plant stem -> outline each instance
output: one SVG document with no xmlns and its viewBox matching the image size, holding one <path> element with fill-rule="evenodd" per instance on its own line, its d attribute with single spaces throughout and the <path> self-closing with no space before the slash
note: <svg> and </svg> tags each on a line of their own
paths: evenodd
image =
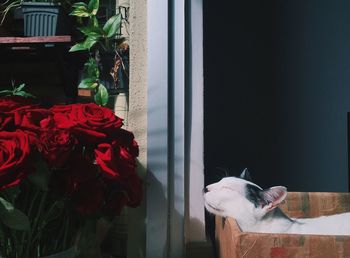
<svg viewBox="0 0 350 258">
<path fill-rule="evenodd" d="M 69 214 L 68 216 L 65 216 L 65 227 L 63 241 L 63 250 L 67 248 L 67 240 L 69 228 L 70 222 Z"/>
<path fill-rule="evenodd" d="M 22 247 L 20 251 L 20 257 L 24 256 L 22 255 L 28 252 L 29 247 L 33 229 L 32 225 L 28 232 L 26 231 L 22 233 Z M 41 190 L 37 189 L 30 203 L 28 210 L 28 217 L 32 222 L 32 215 L 33 209 L 37 199 L 38 199 L 40 192 L 40 191 Z M 26 236 L 28 236 L 27 238 L 26 240 Z"/>
<path fill-rule="evenodd" d="M 42 194 L 39 206 L 38 211 L 34 220 L 33 226 L 32 227 L 29 233 L 28 240 L 28 242 L 25 254 L 27 255 L 24 257 L 30 257 L 30 251 L 33 245 L 34 244 L 35 244 L 36 239 L 34 239 L 32 240 L 33 233 L 38 230 L 38 225 L 40 218 L 41 220 L 41 215 L 44 209 L 47 196 L 47 191 L 44 191 L 43 193 L 39 190 Z M 38 239 L 38 246 L 40 243 L 40 239 Z M 36 249 L 35 247 L 34 249 Z"/>
</svg>

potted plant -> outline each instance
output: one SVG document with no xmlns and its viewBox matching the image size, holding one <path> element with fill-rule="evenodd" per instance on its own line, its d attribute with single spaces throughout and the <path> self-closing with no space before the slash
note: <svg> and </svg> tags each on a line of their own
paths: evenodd
<svg viewBox="0 0 350 258">
<path fill-rule="evenodd" d="M 101 240 L 96 238 L 97 224 L 107 224 L 118 214 L 125 205 L 133 207 L 139 205 L 142 197 L 142 183 L 135 170 L 138 147 L 132 133 L 121 128 L 123 122 L 111 110 L 92 103 L 82 104 L 59 105 L 43 108 L 37 100 L 27 96 L 23 85 L 0 93 L 0 256 L 8 258 L 38 258 L 62 252 L 68 257 L 73 257 L 78 254 L 82 257 L 100 257 L 98 250 L 91 256 L 86 255 L 92 251 L 88 248 L 92 246 L 98 247 Z"/>
<path fill-rule="evenodd" d="M 68 21 L 68 17 L 64 10 L 62 5 L 60 1 L 44 0 L 38 0 L 36 1 L 23 1 L 21 5 L 23 14 L 24 22 L 24 36 L 47 36 L 62 35 L 67 34 L 69 30 L 67 25 Z"/>
<path fill-rule="evenodd" d="M 79 2 L 72 5 L 73 10 L 70 15 L 76 16 L 80 25 L 77 29 L 82 33 L 83 37 L 82 41 L 74 45 L 70 50 L 70 52 L 81 51 L 86 51 L 89 53 L 89 57 L 84 66 L 84 68 L 81 81 L 78 87 L 80 89 L 87 90 L 93 92 L 95 102 L 100 105 L 105 105 L 108 103 L 109 95 L 107 88 L 104 84 L 108 79 L 112 80 L 113 87 L 115 86 L 115 82 L 112 77 L 113 71 L 111 72 L 116 63 L 116 47 L 125 40 L 122 38 L 118 37 L 121 25 L 121 14 L 112 15 L 102 26 L 97 18 L 99 7 L 99 0 L 91 0 L 87 3 Z"/>
<path fill-rule="evenodd" d="M 3 23 L 7 15 L 12 9 L 16 9 L 21 8 L 21 17 L 23 14 L 24 26 L 24 36 L 49 36 L 69 34 L 69 25 L 68 13 L 67 8 L 71 8 L 71 3 L 67 0 L 7 0 L 6 2 L 0 5 L 0 9 L 1 19 L 0 25 Z"/>
</svg>

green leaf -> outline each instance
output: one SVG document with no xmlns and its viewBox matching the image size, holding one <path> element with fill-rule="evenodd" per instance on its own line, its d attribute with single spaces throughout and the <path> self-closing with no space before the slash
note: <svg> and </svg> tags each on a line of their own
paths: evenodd
<svg viewBox="0 0 350 258">
<path fill-rule="evenodd" d="M 85 8 L 87 11 L 88 9 L 88 5 L 84 2 L 77 2 L 72 5 L 72 9 L 76 9 Z"/>
<path fill-rule="evenodd" d="M 90 17 L 90 13 L 87 12 L 87 11 L 79 9 L 75 9 L 77 10 L 73 10 L 69 15 L 80 17 Z"/>
<path fill-rule="evenodd" d="M 7 226 L 12 229 L 19 230 L 29 230 L 30 228 L 30 223 L 29 219 L 24 213 L 17 209 L 14 209 L 10 211 L 4 209 L 0 209 L 0 218 L 3 223 Z"/>
<path fill-rule="evenodd" d="M 95 27 L 99 27 L 99 23 L 97 17 L 96 16 L 92 16 L 90 22 L 89 20 L 90 27 L 91 25 Z"/>
<path fill-rule="evenodd" d="M 35 96 L 31 94 L 24 91 L 19 91 L 21 92 L 14 92 L 13 95 L 25 97 L 37 98 Z"/>
<path fill-rule="evenodd" d="M 93 89 L 97 87 L 98 85 L 98 83 L 97 78 L 93 77 L 94 78 L 86 78 L 82 80 L 81 81 L 78 87 L 78 88 L 89 89 Z"/>
<path fill-rule="evenodd" d="M 86 27 L 82 27 L 78 28 L 84 35 L 89 36 L 98 37 L 102 37 L 104 35 L 104 31 L 101 28 L 93 26 L 88 26 Z"/>
<path fill-rule="evenodd" d="M 20 193 L 21 192 L 19 186 L 17 185 L 18 186 L 13 186 L 2 190 L 2 193 L 3 191 L 11 203 L 14 203 L 17 197 Z"/>
<path fill-rule="evenodd" d="M 10 228 L 18 230 L 26 230 L 30 228 L 30 223 L 28 217 L 22 212 L 14 207 L 13 204 L 4 199 L 4 198 L 0 197 L 0 219 L 4 224 Z"/>
<path fill-rule="evenodd" d="M 104 106 L 108 103 L 109 95 L 107 90 L 104 85 L 100 84 L 98 88 L 98 90 L 94 97 L 96 104 Z"/>
<path fill-rule="evenodd" d="M 98 66 L 96 61 L 95 58 L 91 57 L 90 57 L 88 61 L 84 64 L 84 69 L 83 78 L 93 77 L 98 78 L 99 78 L 100 73 L 99 72 Z"/>
<path fill-rule="evenodd" d="M 79 3 L 75 3 L 72 7 L 73 10 L 69 15 L 80 17 L 89 17 L 91 16 L 91 12 L 89 12 L 87 4 L 83 2 L 77 2 Z"/>
<path fill-rule="evenodd" d="M 85 39 L 84 44 L 84 46 L 89 50 L 92 46 L 98 42 L 98 37 L 90 36 L 89 36 Z"/>
<path fill-rule="evenodd" d="M 14 209 L 14 208 L 13 204 L 4 199 L 5 198 L 0 197 L 0 210 L 13 211 Z"/>
<path fill-rule="evenodd" d="M 81 43 L 78 43 L 74 45 L 70 48 L 69 52 L 74 52 L 78 51 L 87 50 L 84 44 L 84 42 L 79 42 Z"/>
<path fill-rule="evenodd" d="M 22 91 L 25 86 L 25 84 L 23 84 L 19 85 L 19 86 L 15 88 L 14 92 L 17 92 Z"/>
<path fill-rule="evenodd" d="M 112 16 L 105 24 L 103 28 L 104 31 L 108 38 L 114 37 L 119 31 L 120 30 L 121 22 L 121 14 L 117 14 L 117 15 Z"/>
<path fill-rule="evenodd" d="M 36 98 L 36 96 L 32 94 L 25 92 L 24 97 Z"/>
<path fill-rule="evenodd" d="M 74 45 L 69 51 L 70 52 L 80 51 L 85 50 L 89 50 L 93 45 L 97 43 L 99 38 L 97 37 L 92 36 L 88 36 L 85 40 L 84 42 L 81 42 Z"/>
<path fill-rule="evenodd" d="M 3 96 L 13 95 L 13 91 L 9 90 L 2 90 L 4 91 L 0 91 L 0 95 Z"/>
<path fill-rule="evenodd" d="M 99 7 L 99 0 L 90 0 L 88 4 L 88 9 L 91 14 L 95 16 L 97 14 Z"/>
</svg>

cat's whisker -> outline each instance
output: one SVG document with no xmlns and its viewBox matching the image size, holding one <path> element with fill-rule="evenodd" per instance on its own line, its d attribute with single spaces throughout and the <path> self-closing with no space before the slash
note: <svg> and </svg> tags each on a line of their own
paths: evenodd
<svg viewBox="0 0 350 258">
<path fill-rule="evenodd" d="M 228 177 L 229 175 L 230 174 L 228 169 L 223 167 L 216 167 L 215 169 L 219 171 L 220 171 L 224 172 L 224 176 L 221 176 L 221 178 L 224 177 Z"/>
</svg>

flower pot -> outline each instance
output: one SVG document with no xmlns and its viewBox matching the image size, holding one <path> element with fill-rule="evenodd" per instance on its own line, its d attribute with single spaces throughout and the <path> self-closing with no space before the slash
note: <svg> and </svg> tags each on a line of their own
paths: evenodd
<svg viewBox="0 0 350 258">
<path fill-rule="evenodd" d="M 81 97 L 93 98 L 95 94 L 95 90 L 93 89 L 87 89 L 79 88 L 78 91 L 78 96 Z"/>
<path fill-rule="evenodd" d="M 24 36 L 48 36 L 63 35 L 67 33 L 65 24 L 67 23 L 67 17 L 63 13 L 62 7 L 58 4 L 46 2 L 22 2 L 22 9 L 24 21 Z"/>
</svg>

